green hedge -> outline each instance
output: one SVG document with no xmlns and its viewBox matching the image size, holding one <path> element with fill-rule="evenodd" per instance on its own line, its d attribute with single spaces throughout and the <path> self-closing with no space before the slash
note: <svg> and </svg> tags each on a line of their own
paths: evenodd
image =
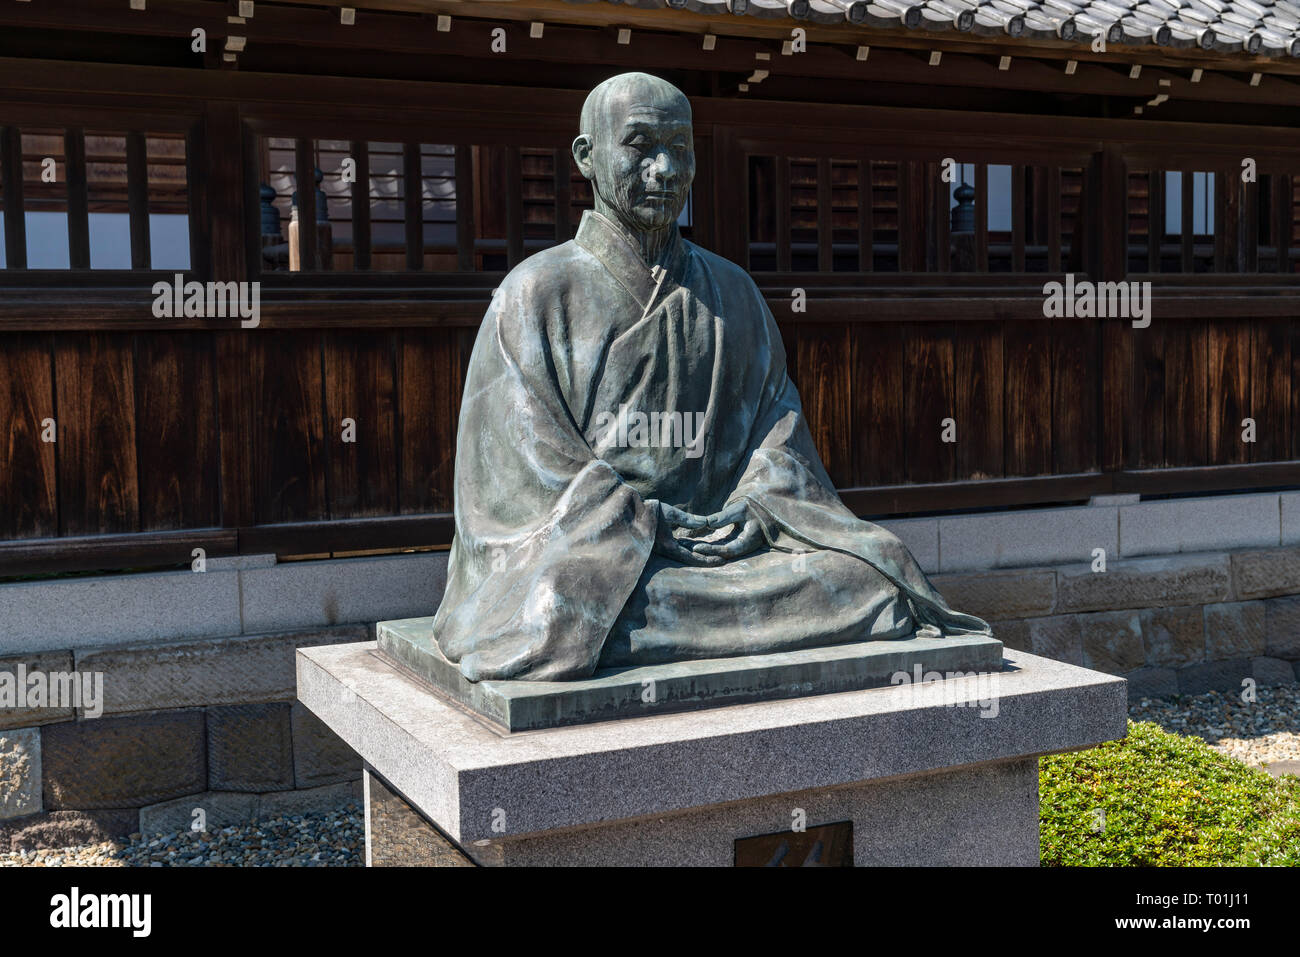
<svg viewBox="0 0 1300 957">
<path fill-rule="evenodd" d="M 1040 761 L 1040 847 L 1043 866 L 1095 866 L 1300 865 L 1300 778 L 1289 776 L 1278 779 L 1217 752 L 1199 739 L 1167 733 L 1153 723 L 1129 723 L 1128 738 L 1084 751 L 1046 757 Z"/>
</svg>

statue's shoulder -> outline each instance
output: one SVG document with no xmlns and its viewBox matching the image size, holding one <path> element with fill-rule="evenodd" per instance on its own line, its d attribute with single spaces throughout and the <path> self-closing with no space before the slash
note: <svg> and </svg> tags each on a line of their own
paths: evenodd
<svg viewBox="0 0 1300 957">
<path fill-rule="evenodd" d="M 743 290 L 759 295 L 758 287 L 748 272 L 740 265 L 690 241 L 686 241 L 688 249 L 706 266 L 717 282 L 724 287 L 725 291 L 736 292 Z"/>
<path fill-rule="evenodd" d="M 571 240 L 535 253 L 516 265 L 502 281 L 499 292 L 530 302 L 540 303 L 565 293 L 597 265 L 595 259 L 577 243 Z"/>
</svg>

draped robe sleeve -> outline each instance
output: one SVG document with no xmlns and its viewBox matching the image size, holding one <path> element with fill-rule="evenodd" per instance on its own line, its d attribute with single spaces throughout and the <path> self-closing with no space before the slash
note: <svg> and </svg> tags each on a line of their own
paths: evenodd
<svg viewBox="0 0 1300 957">
<path fill-rule="evenodd" d="M 604 461 L 594 456 L 563 397 L 545 322 L 555 292 L 518 271 L 509 276 L 494 296 L 473 349 L 462 405 L 455 468 L 454 507 L 456 530 L 449 560 L 447 585 L 433 628 L 442 651 L 470 680 L 521 677 L 545 681 L 588 676 L 594 669 L 604 638 L 651 552 L 657 521 L 653 508 Z"/>
<path fill-rule="evenodd" d="M 815 549 L 837 551 L 857 558 L 872 566 L 900 589 L 910 603 L 919 636 L 960 635 L 991 636 L 990 626 L 979 617 L 951 610 L 941 595 L 937 592 L 905 545 L 890 531 L 858 518 L 840 501 L 814 447 L 797 392 L 787 372 L 784 352 L 776 323 L 760 294 L 752 307 L 764 316 L 774 355 L 764 392 L 763 410 L 756 416 L 747 463 L 727 504 L 744 499 L 763 526 L 765 538 L 772 547 L 792 551 Z"/>
</svg>

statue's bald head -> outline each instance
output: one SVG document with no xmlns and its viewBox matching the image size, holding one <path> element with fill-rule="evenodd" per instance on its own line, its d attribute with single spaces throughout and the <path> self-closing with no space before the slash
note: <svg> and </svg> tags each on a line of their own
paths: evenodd
<svg viewBox="0 0 1300 957">
<path fill-rule="evenodd" d="M 683 93 L 670 83 L 658 77 L 640 72 L 630 72 L 611 77 L 594 87 L 584 102 L 580 118 L 581 132 L 594 134 L 602 120 L 607 117 L 610 108 L 618 109 L 629 101 L 641 103 L 663 110 L 680 110 L 689 118 L 691 114 L 690 102 Z"/>
<path fill-rule="evenodd" d="M 582 174 L 594 182 L 597 209 L 620 220 L 631 229 L 658 230 L 673 225 L 684 206 L 694 174 L 690 103 L 682 92 L 665 80 L 643 73 L 626 73 L 611 78 L 596 86 L 585 100 L 581 114 L 581 133 L 573 143 L 573 155 Z"/>
</svg>

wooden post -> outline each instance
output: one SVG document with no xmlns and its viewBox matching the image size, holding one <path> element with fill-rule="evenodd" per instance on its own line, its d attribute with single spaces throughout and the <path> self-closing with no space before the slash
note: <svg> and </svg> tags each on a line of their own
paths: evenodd
<svg viewBox="0 0 1300 957">
<path fill-rule="evenodd" d="M 351 185 L 353 269 L 359 271 L 370 271 L 372 252 L 370 202 L 370 175 L 368 141 L 360 140 L 350 142 L 350 152 L 355 164 L 356 179 Z"/>
<path fill-rule="evenodd" d="M 478 266 L 475 248 L 476 238 L 474 168 L 473 146 L 469 144 L 457 144 L 455 158 L 458 269 L 463 272 L 474 272 Z"/>
<path fill-rule="evenodd" d="M 832 174 L 830 157 L 823 155 L 817 159 L 817 214 L 818 256 L 818 271 L 823 272 L 830 272 L 834 271 L 833 254 L 833 194 L 831 178 Z"/>
<path fill-rule="evenodd" d="M 1012 168 L 1012 272 L 1024 272 L 1026 268 L 1025 242 L 1026 228 L 1025 192 L 1026 184 L 1025 166 L 1016 163 Z"/>
<path fill-rule="evenodd" d="M 858 220 L 859 242 L 859 271 L 871 273 L 874 269 L 873 182 L 872 162 L 868 157 L 861 157 L 858 163 Z"/>
<path fill-rule="evenodd" d="M 23 184 L 21 132 L 18 127 L 0 127 L 0 182 L 3 186 L 5 221 L 5 248 L 7 268 L 13 270 L 27 268 L 27 259 Z"/>
<path fill-rule="evenodd" d="M 792 268 L 791 239 L 791 207 L 790 160 L 788 156 L 779 155 L 775 157 L 776 181 L 775 239 L 777 268 L 778 272 L 790 272 Z"/>
<path fill-rule="evenodd" d="M 424 265 L 423 242 L 423 181 L 420 144 L 407 142 L 403 149 L 404 215 L 406 258 L 407 270 L 422 270 Z"/>
<path fill-rule="evenodd" d="M 507 261 L 508 267 L 512 268 L 524 259 L 523 186 L 521 148 L 515 144 L 506 148 L 506 209 Z"/>
<path fill-rule="evenodd" d="M 83 129 L 72 128 L 65 131 L 65 157 L 68 233 L 70 263 L 71 269 L 90 269 L 90 254 L 88 212 L 88 186 Z"/>
<path fill-rule="evenodd" d="M 295 181 L 298 200 L 296 205 L 297 213 L 296 244 L 293 235 L 293 227 L 291 222 L 290 253 L 297 245 L 299 268 L 305 270 L 315 270 L 318 264 L 316 245 L 317 238 L 315 210 L 314 145 L 312 139 L 298 138 L 295 147 Z"/>
<path fill-rule="evenodd" d="M 1061 269 L 1061 240 L 1062 228 L 1061 205 L 1061 167 L 1055 164 L 1048 168 L 1047 179 L 1047 231 L 1048 259 L 1047 268 L 1050 273 L 1058 273 Z"/>
<path fill-rule="evenodd" d="M 129 132 L 126 138 L 126 156 L 131 269 L 149 269 L 151 259 L 148 202 L 148 175 L 145 134 L 138 132 Z"/>
</svg>

